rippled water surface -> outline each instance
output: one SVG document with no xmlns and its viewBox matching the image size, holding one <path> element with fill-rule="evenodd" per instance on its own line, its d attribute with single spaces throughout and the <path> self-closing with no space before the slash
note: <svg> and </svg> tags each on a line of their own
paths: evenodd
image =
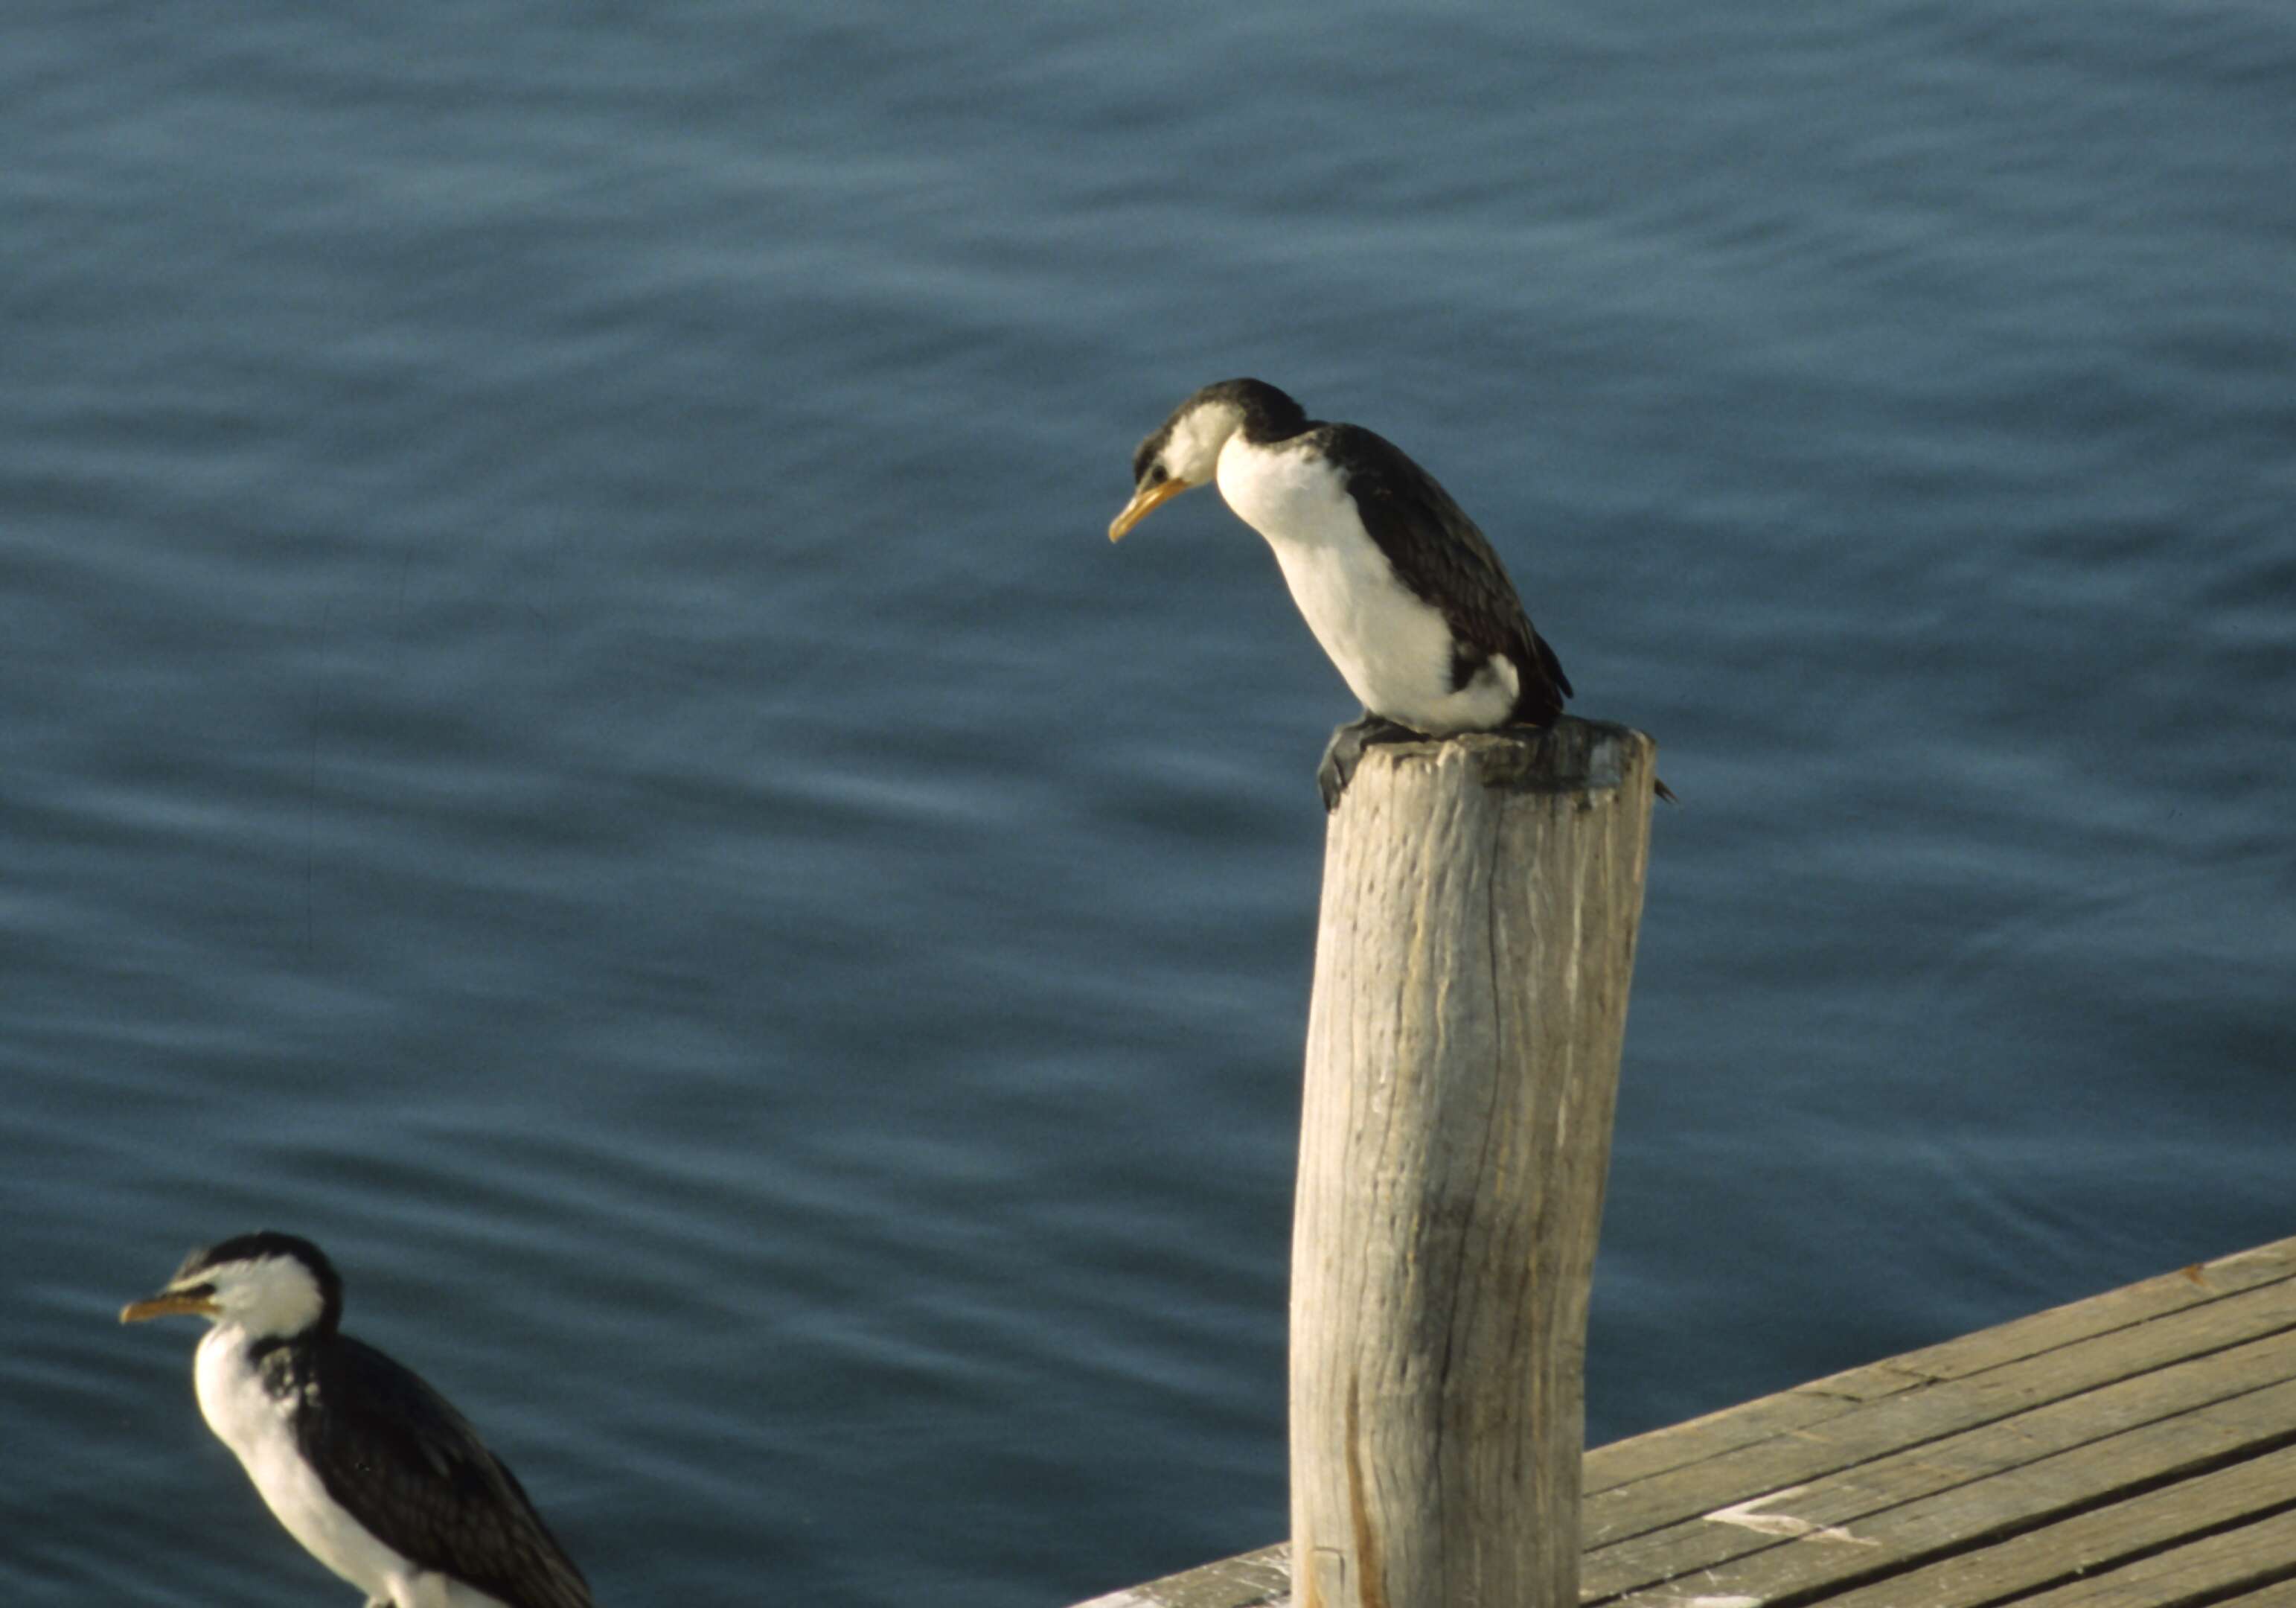
<svg viewBox="0 0 2296 1608">
<path fill-rule="evenodd" d="M 1309 776 L 1329 725 L 1353 713 L 1255 539 L 1204 494 L 1108 547 L 1134 442 L 1196 384 L 1251 372 L 1401 440 L 1489 529 L 1593 713 L 1654 731 L 1684 805 L 1658 820 L 1591 1342 L 1589 1434 L 1602 1440 L 2291 1231 L 2296 803 L 2296 25 L 2279 6 L 2138 0 L 2080 6 L 1223 5 L 115 6 L 27 0 L 0 21 L 0 1184 L 11 1298 L 0 1305 L 0 1596 L 20 1604 L 349 1602 L 266 1518 L 190 1400 L 191 1326 L 116 1327 L 191 1243 L 262 1224 L 305 1231 L 344 1266 L 353 1327 L 444 1386 L 515 1464 L 608 1603 L 1058 1604 L 1280 1536 L 1288 1201 L 1322 821 Z"/>
</svg>

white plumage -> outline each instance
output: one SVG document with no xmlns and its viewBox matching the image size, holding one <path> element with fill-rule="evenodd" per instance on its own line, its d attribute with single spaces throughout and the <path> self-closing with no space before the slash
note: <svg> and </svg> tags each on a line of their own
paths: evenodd
<svg viewBox="0 0 2296 1608">
<path fill-rule="evenodd" d="M 1365 528 L 1343 477 L 1313 444 L 1304 439 L 1257 447 L 1239 432 L 1230 436 L 1218 456 L 1217 485 L 1231 510 L 1268 542 L 1303 619 L 1365 709 L 1429 734 L 1446 735 L 1503 725 L 1515 704 L 1521 677 L 1504 656 L 1488 657 L 1463 688 L 1449 685 L 1457 641 L 1443 613 L 1410 591 Z"/>
</svg>

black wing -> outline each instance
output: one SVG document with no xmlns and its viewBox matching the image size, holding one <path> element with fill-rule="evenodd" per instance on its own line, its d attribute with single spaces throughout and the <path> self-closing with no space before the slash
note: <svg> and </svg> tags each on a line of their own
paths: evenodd
<svg viewBox="0 0 2296 1608">
<path fill-rule="evenodd" d="M 1357 425 L 1324 425 L 1318 443 L 1327 458 L 1344 472 L 1366 530 L 1414 595 L 1441 610 L 1455 636 L 1479 652 L 1456 672 L 1460 685 L 1492 654 L 1504 654 L 1514 663 L 1521 685 L 1512 720 L 1546 726 L 1558 717 L 1572 688 L 1553 650 L 1536 632 L 1488 538 L 1433 477 L 1389 440 Z"/>
<path fill-rule="evenodd" d="M 594 1608 L 586 1582 L 543 1522 L 512 1472 L 485 1447 L 463 1416 L 419 1377 L 379 1351 L 345 1336 L 326 1348 L 316 1371 L 316 1409 L 295 1415 L 299 1447 L 317 1470 L 330 1495 L 381 1541 L 414 1563 L 467 1582 L 513 1608 Z"/>
</svg>

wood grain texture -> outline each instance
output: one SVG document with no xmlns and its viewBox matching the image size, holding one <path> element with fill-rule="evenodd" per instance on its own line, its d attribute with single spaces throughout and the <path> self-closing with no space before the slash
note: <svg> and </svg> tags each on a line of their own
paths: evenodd
<svg viewBox="0 0 2296 1608">
<path fill-rule="evenodd" d="M 1846 1526 L 1869 1514 L 2218 1402 L 2237 1400 L 2237 1412 L 2256 1411 L 2257 1393 L 2296 1375 L 2296 1284 L 2283 1283 L 2158 1319 L 2152 1323 L 1874 1404 L 1863 1410 L 1606 1494 L 1604 1505 L 1639 1510 L 1629 1519 L 1614 1511 L 1600 1521 L 1589 1501 L 1585 1585 L 1590 1596 L 1626 1596 L 1647 1584 L 1710 1571 L 1777 1543 L 1757 1528 L 1714 1523 L 1710 1514 L 1753 1497 L 1790 1489 L 1799 1493 L 1785 1510 L 1815 1525 Z M 1639 1533 L 1608 1545 L 1609 1523 Z"/>
<path fill-rule="evenodd" d="M 2202 1525 L 2228 1515 L 2266 1513 L 2296 1497 L 2296 1449 L 2285 1449 L 2152 1489 L 1988 1545 L 1967 1546 L 1928 1565 L 1822 1599 L 1828 1608 L 1962 1608 L 1968 1604 L 2002 1601 L 2109 1571 L 2185 1542 Z M 1965 1488 L 1972 1505 L 1988 1499 L 1987 1486 Z"/>
<path fill-rule="evenodd" d="M 2177 1605 L 2245 1601 L 2253 1594 L 2296 1580 L 2296 1513 L 2284 1513 L 2244 1525 L 2021 1601 L 2021 1608 L 2174 1608 Z"/>
<path fill-rule="evenodd" d="M 2296 1276 L 2296 1239 L 2272 1243 L 2176 1271 L 1807 1382 L 1767 1398 L 1744 1403 L 1604 1447 L 1589 1456 L 1585 1484 L 1589 1497 L 1849 1414 L 1864 1404 L 2037 1358 Z M 1591 1539 L 1615 1524 L 1615 1514 L 1607 1503 L 1595 1514 Z"/>
<path fill-rule="evenodd" d="M 1893 1604 L 1917 1600 L 1898 1584 L 1909 1572 L 1949 1561 L 1947 1582 L 1958 1592 L 1985 1549 L 2072 1521 L 2101 1504 L 2160 1485 L 2178 1489 L 2184 1536 L 2217 1518 L 2254 1508 L 2203 1509 L 2202 1502 L 2289 1499 L 2296 1491 L 2259 1492 L 2251 1482 L 2207 1478 L 2296 1440 L 2296 1347 L 2259 1341 L 2252 1362 L 2284 1382 L 2183 1412 L 2129 1384 L 2114 1388 L 2119 1413 L 2152 1415 L 2121 1432 L 2050 1452 L 2051 1439 L 2064 1433 L 2069 1414 L 2053 1410 L 2049 1424 L 2018 1420 L 1939 1447 L 1933 1463 L 1923 1447 L 1737 1506 L 1760 1519 L 1710 1514 L 1702 1522 L 1713 1531 L 1738 1530 L 1726 1562 L 1685 1567 L 1682 1558 L 1641 1559 L 1634 1574 L 1665 1583 L 1618 1596 L 1621 1608 L 1678 1604 L 1682 1581 L 1695 1580 L 1697 1595 L 1826 1601 L 1874 1580 L 1868 1595 Z M 1586 1597 L 1594 1602 L 1611 1596 L 1590 1568 Z M 1757 1521 L 1777 1526 L 1766 1531 L 1742 1528 Z M 1982 1600 L 1957 1595 L 1946 1603 Z"/>
<path fill-rule="evenodd" d="M 1309 1023 L 1293 1256 L 1291 1425 L 1293 1548 L 1302 1608 L 1435 1608 L 1468 1604 L 1556 1608 L 1577 1602 L 1585 1325 L 1647 854 L 1654 745 L 1627 728 L 1569 719 L 1538 740 L 1498 734 L 1370 748 L 1330 826 Z"/>
<path fill-rule="evenodd" d="M 1279 1546 L 1231 1558 L 1077 1604 L 1074 1608 L 1273 1608 L 1292 1602 L 1288 1549 Z"/>
</svg>

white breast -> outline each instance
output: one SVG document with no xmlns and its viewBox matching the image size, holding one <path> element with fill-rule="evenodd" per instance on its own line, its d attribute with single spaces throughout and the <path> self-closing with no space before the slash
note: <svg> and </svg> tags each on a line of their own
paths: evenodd
<svg viewBox="0 0 2296 1608">
<path fill-rule="evenodd" d="M 1425 732 L 1441 734 L 1500 726 L 1512 710 L 1520 685 L 1516 670 L 1504 657 L 1494 658 L 1461 690 L 1451 689 L 1454 637 L 1440 612 L 1405 587 L 1365 527 L 1338 474 L 1320 455 L 1305 447 L 1255 447 L 1240 435 L 1231 438 L 1219 458 L 1217 483 L 1232 510 L 1268 541 L 1303 618 L 1365 709 Z"/>
<path fill-rule="evenodd" d="M 212 1328 L 198 1348 L 194 1385 L 203 1416 L 213 1432 L 235 1454 L 272 1513 L 297 1540 L 328 1569 L 379 1601 L 406 1608 L 504 1608 L 496 1599 L 418 1567 L 379 1541 L 329 1496 L 320 1478 L 298 1450 L 290 1415 L 294 1400 L 272 1398 L 248 1358 L 248 1335 L 235 1325 L 223 1324 Z"/>
</svg>

